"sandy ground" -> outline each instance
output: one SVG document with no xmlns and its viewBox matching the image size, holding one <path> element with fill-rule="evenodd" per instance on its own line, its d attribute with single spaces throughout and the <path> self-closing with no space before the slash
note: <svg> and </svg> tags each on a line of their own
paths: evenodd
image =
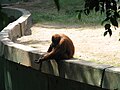
<svg viewBox="0 0 120 90">
<path fill-rule="evenodd" d="M 51 42 L 51 36 L 56 33 L 63 33 L 70 37 L 72 40 L 75 46 L 75 53 L 74 57 L 75 57 L 89 61 L 92 61 L 98 63 L 107 64 L 116 66 L 120 66 L 120 49 L 119 32 L 119 28 L 116 30 L 113 29 L 113 34 L 110 38 L 108 34 L 105 38 L 103 35 L 104 31 L 104 27 L 100 28 L 66 28 L 65 27 L 63 28 L 51 26 L 43 25 L 37 25 L 39 26 L 34 26 L 31 28 L 32 32 L 32 35 L 26 36 L 24 36 L 20 38 L 16 41 L 16 43 L 20 43 L 31 47 L 36 48 L 41 51 L 44 52 L 46 52 Z"/>
</svg>

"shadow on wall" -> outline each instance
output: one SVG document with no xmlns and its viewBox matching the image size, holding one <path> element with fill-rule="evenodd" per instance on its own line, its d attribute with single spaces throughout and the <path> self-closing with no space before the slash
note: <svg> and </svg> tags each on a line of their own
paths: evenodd
<svg viewBox="0 0 120 90">
<path fill-rule="evenodd" d="M 100 70 L 92 68 L 92 67 L 85 65 L 80 64 L 79 62 L 82 62 L 82 60 L 80 61 L 77 59 L 71 59 L 73 60 L 58 61 L 57 62 L 54 60 L 44 61 L 42 64 L 42 65 L 41 69 L 39 69 L 40 71 L 46 73 L 62 77 L 63 78 L 74 80 L 79 82 L 83 82 L 89 84 L 99 86 L 101 87 L 101 82 L 103 70 L 102 67 Z"/>
<path fill-rule="evenodd" d="M 83 83 L 70 80 L 65 79 L 60 77 L 58 77 L 51 75 L 43 73 L 40 72 L 36 70 L 29 67 L 24 66 L 10 61 L 0 57 L 0 90 L 79 90 L 77 89 L 86 90 L 108 90 L 106 89 L 105 89 L 98 87 L 90 85 Z"/>
<path fill-rule="evenodd" d="M 11 23 L 17 19 L 13 16 L 9 16 L 5 13 L 3 12 L 1 4 L 0 5 L 0 31 L 2 31 L 4 27 L 5 27 L 10 23 Z"/>
</svg>

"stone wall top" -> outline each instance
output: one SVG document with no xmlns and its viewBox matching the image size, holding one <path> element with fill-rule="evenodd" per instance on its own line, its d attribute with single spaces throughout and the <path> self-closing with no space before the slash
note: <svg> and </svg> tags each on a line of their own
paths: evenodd
<svg viewBox="0 0 120 90">
<path fill-rule="evenodd" d="M 8 16 L 15 16 L 13 17 L 17 18 L 17 20 L 11 23 L 4 28 L 0 33 L 0 56 L 2 56 L 6 57 L 6 59 L 15 61 L 16 62 L 21 63 L 20 61 L 23 59 L 25 58 L 20 59 L 22 58 L 20 58 L 21 56 L 23 54 L 18 52 L 23 51 L 26 49 L 26 51 L 36 51 L 32 49 L 23 45 L 18 44 L 14 43 L 15 40 L 20 37 L 26 35 L 31 34 L 31 32 L 30 27 L 32 26 L 31 13 L 28 11 L 24 9 L 15 8 L 9 7 L 4 7 L 3 9 L 3 13 L 4 11 L 7 15 L 8 13 Z M 25 59 L 24 61 L 26 61 Z"/>
</svg>

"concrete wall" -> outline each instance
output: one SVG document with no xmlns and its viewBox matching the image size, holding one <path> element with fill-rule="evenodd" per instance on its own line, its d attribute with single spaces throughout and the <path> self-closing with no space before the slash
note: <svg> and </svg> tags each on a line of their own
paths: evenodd
<svg viewBox="0 0 120 90">
<path fill-rule="evenodd" d="M 39 65 L 34 63 L 34 60 L 39 58 L 39 56 L 43 53 L 41 52 L 40 52 L 36 49 L 19 44 L 15 43 L 14 42 L 15 38 L 16 40 L 17 38 L 27 34 L 30 30 L 31 25 L 31 14 L 27 11 L 22 9 L 18 9 L 8 8 L 13 10 L 12 12 L 15 10 L 15 11 L 16 13 L 13 13 L 11 13 L 17 15 L 18 11 L 19 12 L 18 17 L 19 17 L 17 20 L 12 23 L 11 23 L 0 32 L 0 56 L 5 58 L 16 63 L 30 67 L 35 68 L 33 69 L 41 70 L 41 72 L 42 72 L 56 76 L 57 76 L 71 80 L 77 81 L 78 82 L 82 82 L 91 85 L 99 87 L 101 87 L 114 90 L 114 89 L 119 90 L 120 90 L 120 85 L 119 87 L 120 80 L 119 76 L 120 68 L 118 67 L 111 66 L 107 65 L 102 65 L 91 62 L 83 61 L 85 60 L 74 59 L 57 62 L 55 60 L 47 61 L 43 62 L 41 68 L 39 68 Z M 20 15 L 21 15 L 20 18 L 19 15 Z M 17 9 L 17 12 L 16 11 Z"/>
</svg>

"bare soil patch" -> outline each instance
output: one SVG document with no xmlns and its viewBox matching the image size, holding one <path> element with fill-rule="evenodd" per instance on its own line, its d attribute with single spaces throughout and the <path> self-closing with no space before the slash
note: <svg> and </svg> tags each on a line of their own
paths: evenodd
<svg viewBox="0 0 120 90">
<path fill-rule="evenodd" d="M 48 48 L 50 43 L 51 43 L 51 36 L 56 33 L 63 33 L 69 36 L 72 40 L 75 46 L 75 53 L 74 57 L 81 59 L 98 63 L 112 65 L 116 66 L 120 66 L 120 51 L 119 30 L 120 28 L 119 28 L 116 30 L 112 29 L 114 30 L 113 33 L 112 37 L 108 37 L 110 36 L 108 34 L 105 38 L 103 35 L 104 31 L 104 29 L 105 28 L 96 26 L 92 27 L 84 27 L 74 26 L 55 25 L 57 24 L 52 25 L 52 24 L 47 25 L 43 25 L 37 24 L 39 25 L 33 25 L 32 29 L 31 27 L 32 33 L 32 35 L 26 36 L 24 36 L 18 39 L 16 42 L 17 43 L 23 44 L 31 47 L 36 48 L 41 51 L 44 52 L 46 52 Z M 43 7 L 42 5 L 43 3 L 47 3 L 46 0 L 34 0 L 33 2 L 21 3 L 20 5 L 20 3 L 12 5 L 14 7 L 24 8 L 30 11 L 31 12 L 37 10 L 44 10 L 42 11 L 48 10 L 48 8 L 56 8 L 53 6 L 49 6 Z M 41 6 L 37 7 L 34 5 L 39 3 L 40 5 Z"/>
<path fill-rule="evenodd" d="M 41 25 L 37 25 L 39 26 L 34 26 L 30 29 L 32 30 L 32 35 L 28 36 L 24 36 L 18 39 L 16 42 L 17 43 L 23 44 L 31 47 L 36 48 L 41 51 L 44 52 L 46 52 L 51 42 L 51 36 L 56 33 L 63 33 L 69 36 L 72 40 L 75 46 L 75 53 L 74 57 L 78 57 L 77 58 L 89 61 L 92 61 L 98 63 L 112 65 L 116 66 L 120 66 L 120 48 L 119 33 L 119 29 L 113 32 L 112 38 L 111 36 L 110 38 L 108 34 L 105 38 L 103 35 L 104 31 L 104 28 L 93 28 L 95 27 L 88 29 L 90 28 L 66 28 L 68 27 L 60 28 L 61 27 L 57 28 L 52 26 Z"/>
</svg>

